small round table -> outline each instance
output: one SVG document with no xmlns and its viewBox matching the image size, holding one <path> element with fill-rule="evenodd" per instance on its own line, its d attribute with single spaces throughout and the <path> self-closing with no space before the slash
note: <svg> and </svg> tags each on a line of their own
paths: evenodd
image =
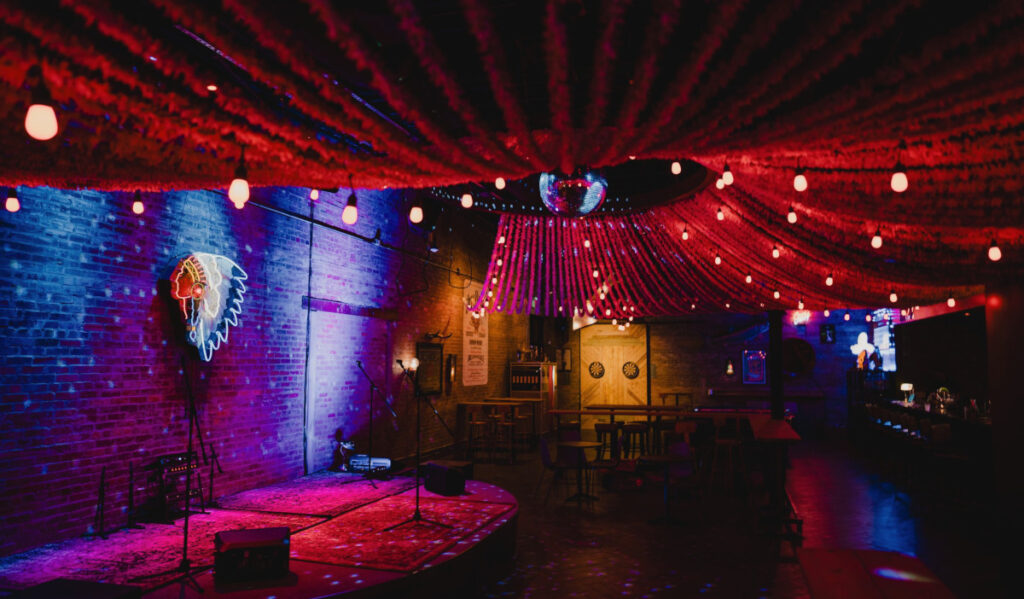
<svg viewBox="0 0 1024 599">
<path fill-rule="evenodd" d="M 589 500 L 595 500 L 599 499 L 595 496 L 584 493 L 582 483 L 583 469 L 587 461 L 586 459 L 585 450 L 602 446 L 602 443 L 593 441 L 562 441 L 557 443 L 558 447 L 572 448 L 578 450 L 577 471 L 577 493 L 566 499 L 566 501 L 575 500 L 582 502 L 584 499 Z"/>
</svg>

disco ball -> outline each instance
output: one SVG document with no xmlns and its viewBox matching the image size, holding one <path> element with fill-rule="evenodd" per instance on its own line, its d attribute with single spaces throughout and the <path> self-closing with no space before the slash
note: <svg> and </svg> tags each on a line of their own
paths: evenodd
<svg viewBox="0 0 1024 599">
<path fill-rule="evenodd" d="M 582 217 L 597 209 L 603 202 L 606 196 L 607 186 L 606 180 L 598 174 L 593 172 L 587 172 L 566 177 L 550 173 L 541 173 L 539 180 L 539 192 L 544 205 L 553 213 L 560 216 L 573 217 Z"/>
</svg>

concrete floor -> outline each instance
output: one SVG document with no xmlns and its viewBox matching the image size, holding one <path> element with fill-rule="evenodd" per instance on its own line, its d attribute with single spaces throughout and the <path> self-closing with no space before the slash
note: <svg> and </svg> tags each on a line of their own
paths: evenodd
<svg viewBox="0 0 1024 599">
<path fill-rule="evenodd" d="M 563 501 L 575 488 L 555 488 L 545 504 L 546 484 L 535 497 L 533 491 L 541 470 L 538 452 L 518 456 L 515 465 L 476 463 L 476 478 L 509 489 L 520 501 L 518 556 L 512 573 L 488 588 L 485 597 L 806 597 L 810 595 L 791 544 L 770 533 L 761 521 L 756 484 L 750 494 L 718 488 L 700 496 L 679 494 L 671 503 L 672 514 L 681 522 L 672 526 L 649 522 L 663 512 L 661 487 L 655 474 L 628 490 L 608 490 L 595 485 L 600 500 L 582 504 Z M 877 464 L 851 454 L 843 443 L 802 442 L 792 449 L 789 492 L 804 523 L 804 547 L 894 550 L 919 557 L 958 597 L 999 597 L 994 546 L 986 536 L 988 528 L 952 512 L 923 508 L 923 498 L 915 498 L 878 473 Z"/>
</svg>

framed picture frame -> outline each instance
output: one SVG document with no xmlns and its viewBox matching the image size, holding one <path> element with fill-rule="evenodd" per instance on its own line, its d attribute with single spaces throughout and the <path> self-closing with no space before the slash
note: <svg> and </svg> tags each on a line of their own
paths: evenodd
<svg viewBox="0 0 1024 599">
<path fill-rule="evenodd" d="M 416 374 L 416 379 L 420 393 L 424 395 L 437 395 L 442 393 L 444 377 L 444 363 L 443 344 L 431 343 L 416 343 L 416 356 L 419 363 Z"/>
<path fill-rule="evenodd" d="M 766 371 L 766 352 L 762 350 L 743 350 L 742 373 L 743 384 L 766 384 L 767 380 Z"/>
</svg>

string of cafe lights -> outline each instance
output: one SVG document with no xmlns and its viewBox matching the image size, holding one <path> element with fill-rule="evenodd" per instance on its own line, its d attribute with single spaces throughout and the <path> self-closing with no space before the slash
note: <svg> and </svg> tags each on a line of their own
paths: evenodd
<svg viewBox="0 0 1024 599">
<path fill-rule="evenodd" d="M 25 85 L 30 91 L 30 102 L 24 118 L 24 129 L 31 139 L 43 142 L 54 139 L 61 130 L 54 101 L 44 80 L 42 68 L 34 64 L 26 73 Z M 468 192 L 456 195 L 442 188 L 432 187 L 429 191 L 433 197 L 459 203 L 465 209 L 475 208 L 497 212 L 515 210 L 515 204 L 488 199 L 478 199 Z M 233 177 L 228 186 L 227 196 L 237 209 L 243 209 L 250 196 L 249 174 L 245 159 L 245 147 L 241 146 Z M 889 187 L 895 193 L 902 194 L 908 190 L 910 182 L 901 154 L 906 148 L 906 143 L 901 141 L 897 150 L 896 160 L 889 177 Z M 807 175 L 809 168 L 798 161 L 793 173 L 792 185 L 795 192 L 804 193 L 812 186 Z M 358 219 L 357 196 L 352 188 L 342 215 L 342 221 L 348 226 L 354 225 Z M 603 213 L 630 212 L 630 198 L 612 197 L 607 200 L 608 206 L 602 206 Z M 735 174 L 726 161 L 715 182 L 716 189 L 722 190 L 735 182 Z M 9 187 L 6 195 L 5 210 L 13 214 L 22 208 L 16 187 Z M 411 203 L 408 218 L 415 225 L 421 223 L 424 217 L 422 202 L 415 198 Z M 985 254 L 990 262 L 999 262 L 1002 258 L 1002 250 L 993 236 Z M 870 247 L 878 251 L 883 245 L 882 227 L 879 223 L 870 239 Z M 141 215 L 145 209 L 140 190 L 135 190 L 131 209 L 134 214 Z M 535 204 L 519 204 L 519 211 L 543 213 L 546 208 Z M 795 225 L 799 219 L 794 206 L 790 205 L 785 217 L 788 224 Z M 504 190 L 509 182 L 499 175 L 492 184 L 496 190 Z M 673 160 L 668 167 L 673 175 L 681 175 L 682 167 L 678 160 Z M 720 222 L 725 220 L 724 206 L 717 206 L 716 219 Z M 900 298 L 893 288 L 888 295 L 889 303 L 896 304 Z M 776 243 L 771 250 L 772 259 L 778 259 L 782 252 Z M 946 303 L 949 308 L 956 307 L 956 300 L 951 291 Z M 825 286 L 832 287 L 835 279 L 830 271 L 825 280 Z M 723 263 L 720 252 L 716 251 L 713 261 L 717 267 Z M 316 202 L 320 191 L 312 188 L 309 199 Z M 688 226 L 684 224 L 682 235 L 684 242 L 690 237 Z M 804 302 L 801 296 L 796 303 L 798 310 L 803 310 Z M 211 84 L 206 87 L 212 93 L 217 91 L 217 85 Z M 744 280 L 748 284 L 752 283 L 752 275 L 747 273 Z M 781 296 L 777 289 L 772 292 L 775 300 L 779 300 Z M 725 301 L 725 309 L 731 308 L 731 301 Z M 691 308 L 696 308 L 696 300 L 691 303 Z"/>
</svg>

